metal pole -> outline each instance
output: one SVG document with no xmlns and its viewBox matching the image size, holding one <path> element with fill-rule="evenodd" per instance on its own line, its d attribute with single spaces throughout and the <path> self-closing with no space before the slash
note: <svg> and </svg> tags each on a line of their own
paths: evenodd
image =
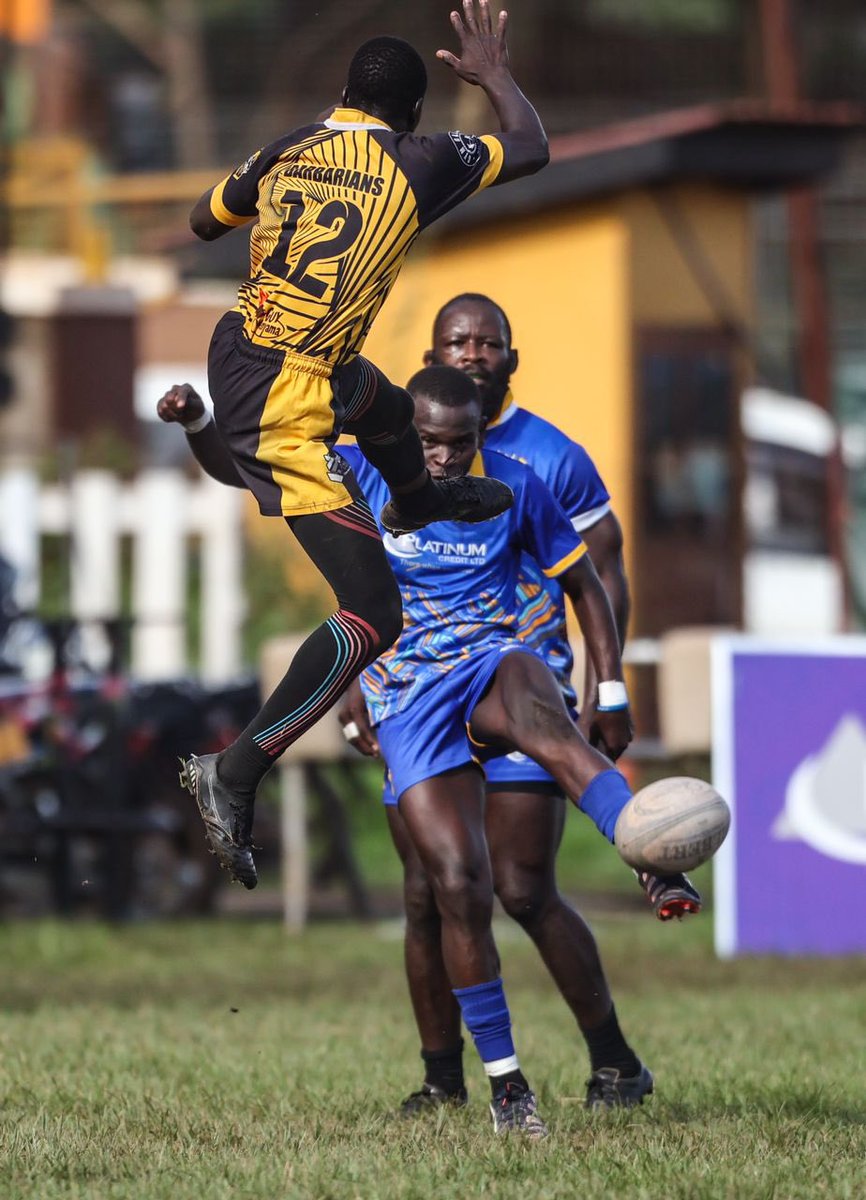
<svg viewBox="0 0 866 1200">
<path fill-rule="evenodd" d="M 832 377 L 832 358 L 828 300 L 820 251 L 820 210 L 817 190 L 811 186 L 790 191 L 787 200 L 788 222 L 788 244 L 797 335 L 796 353 L 800 386 L 805 396 L 834 416 Z M 771 106 L 781 112 L 797 105 L 801 98 L 799 61 L 790 0 L 760 0 L 764 84 Z M 840 573 L 843 602 L 843 623 L 847 628 L 851 610 L 849 581 L 844 538 L 846 500 L 844 471 L 838 437 L 836 447 L 827 459 L 826 480 L 828 498 L 826 532 L 829 553 Z"/>
</svg>

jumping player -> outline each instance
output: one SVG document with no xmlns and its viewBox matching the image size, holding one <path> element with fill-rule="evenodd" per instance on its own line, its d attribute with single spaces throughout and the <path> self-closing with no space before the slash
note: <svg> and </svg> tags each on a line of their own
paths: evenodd
<svg viewBox="0 0 866 1200">
<path fill-rule="evenodd" d="M 539 656 L 516 640 L 515 591 L 522 550 L 531 552 L 549 577 L 558 577 L 573 602 L 601 680 L 619 684 L 622 701 L 597 712 L 599 736 L 614 757 L 626 748 L 632 732 L 619 671 L 618 641 L 609 605 L 580 538 L 547 489 L 528 468 L 493 452 L 479 453 L 481 408 L 476 387 L 464 374 L 449 367 L 430 367 L 419 373 L 409 385 L 416 399 L 416 420 L 430 471 L 438 477 L 495 469 L 515 490 L 515 506 L 505 518 L 472 529 L 440 522 L 421 535 L 385 540 L 401 585 L 407 619 L 400 640 L 364 675 L 367 698 L 406 828 L 432 886 L 441 917 L 443 953 L 451 986 L 492 1082 L 494 1128 L 522 1130 L 531 1136 L 544 1136 L 533 1095 L 518 1068 L 490 925 L 493 890 L 484 832 L 484 780 L 476 765 L 491 749 L 516 747 L 542 761 L 609 839 L 630 793 L 623 777 L 581 737 L 568 713 L 557 682 Z M 620 1061 L 626 1061 L 635 1101 L 652 1089 L 652 1077 L 626 1044 L 615 1020 L 607 1032 L 608 1050 L 616 1043 Z M 352 462 L 371 500 L 384 496 L 382 480 L 354 448 L 340 449 Z M 161 403 L 161 416 L 176 420 L 180 395 L 171 392 Z M 190 438 L 200 462 L 217 475 L 195 438 Z"/>
<path fill-rule="evenodd" d="M 484 819 L 496 893 L 505 910 L 528 932 L 576 1020 L 589 1049 L 591 1069 L 587 1102 L 606 1106 L 627 1105 L 640 1098 L 643 1082 L 635 1072 L 635 1058 L 619 1040 L 616 1016 L 591 930 L 558 891 L 554 866 L 567 815 L 561 789 L 548 772 L 521 753 L 486 760 L 487 800 Z M 528 463 L 547 485 L 584 541 L 610 600 L 622 647 L 628 618 L 628 591 L 622 559 L 622 534 L 607 491 L 588 453 L 548 422 L 516 405 L 510 381 L 519 361 L 506 312 L 486 296 L 468 292 L 446 301 L 434 319 L 431 348 L 424 356 L 425 363 L 452 365 L 474 378 L 482 401 L 486 447 Z M 392 793 L 386 787 L 385 800 L 390 832 L 404 867 L 405 958 L 410 997 L 420 1035 L 425 1074 L 422 1086 L 402 1103 L 407 1116 L 465 1096 L 460 1011 L 450 989 L 441 950 L 441 922 L 433 891 Z M 558 679 L 568 704 L 576 705 L 562 588 L 527 555 L 520 566 L 518 621 L 521 638 L 538 650 Z M 700 896 L 685 875 L 635 874 L 661 921 L 700 910 Z M 340 703 L 339 717 L 353 744 L 365 754 L 375 753 L 377 745 L 357 680 Z M 597 738 L 592 719 L 597 698 L 591 656 L 587 656 L 587 676 L 582 695 L 580 728 L 591 742 Z"/>
<path fill-rule="evenodd" d="M 378 36 L 360 47 L 350 64 L 341 108 L 257 151 L 198 201 L 189 219 L 196 236 L 209 241 L 252 221 L 250 276 L 240 289 L 237 306 L 219 321 L 211 342 L 208 369 L 217 425 L 243 483 L 253 492 L 264 515 L 282 516 L 335 593 L 339 610 L 306 640 L 273 695 L 239 738 L 220 755 L 189 756 L 180 777 L 198 802 L 210 847 L 235 879 L 252 889 L 257 880 L 250 844 L 256 786 L 281 752 L 325 713 L 356 675 L 397 638 L 401 623 L 399 595 L 372 516 L 350 471 L 333 447 L 342 427 L 355 434 L 363 453 L 390 488 L 381 516 L 383 526 L 395 533 L 416 530 L 437 519 L 484 520 L 504 510 L 512 500 L 508 488 L 495 479 L 432 480 L 412 423 L 412 400 L 359 354 L 368 331 L 397 276 L 407 252 L 421 229 L 482 188 L 537 171 L 548 161 L 547 139 L 534 109 L 515 84 L 508 67 L 505 12 L 493 27 L 487 0 L 464 0 L 463 12 L 450 15 L 460 43 L 460 58 L 442 49 L 437 54 L 460 78 L 485 90 L 500 124 L 500 133 L 479 138 L 456 133 L 414 137 L 426 88 L 426 68 L 413 48 L 399 39 Z"/>
</svg>

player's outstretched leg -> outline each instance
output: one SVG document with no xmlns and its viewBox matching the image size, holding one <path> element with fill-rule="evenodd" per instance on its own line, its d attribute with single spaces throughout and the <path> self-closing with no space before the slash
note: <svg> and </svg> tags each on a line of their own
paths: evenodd
<svg viewBox="0 0 866 1200">
<path fill-rule="evenodd" d="M 625 778 L 602 753 L 586 743 L 568 712 L 554 676 L 540 658 L 526 651 L 504 656 L 488 692 L 474 710 L 471 721 L 473 734 L 478 741 L 515 747 L 549 770 L 569 798 L 590 818 L 605 838 L 614 845 L 617 819 L 632 798 L 631 790 Z M 700 911 L 700 896 L 684 875 L 643 874 L 637 877 L 660 920 Z"/>
<path fill-rule="evenodd" d="M 335 512 L 310 514 L 288 519 L 295 536 L 334 591 L 339 605 L 337 612 L 310 635 L 300 647 L 281 683 L 240 736 L 218 756 L 193 757 L 184 764 L 183 781 L 195 798 L 204 821 L 208 845 L 223 867 L 248 889 L 257 886 L 251 849 L 251 835 L 256 787 L 282 752 L 327 712 L 351 681 L 398 637 L 403 624 L 400 594 L 370 510 L 361 499 Z"/>
<path fill-rule="evenodd" d="M 382 509 L 379 520 L 393 536 L 416 531 L 435 521 L 450 520 L 475 523 L 487 520 L 507 510 L 513 502 L 513 494 L 507 485 L 493 478 L 472 476 L 433 480 L 426 468 L 420 438 L 413 424 L 414 404 L 408 392 L 394 385 L 369 360 L 359 357 L 336 372 L 332 378 L 334 393 L 344 413 L 344 431 L 356 437 L 359 448 L 388 484 L 393 497 Z"/>
</svg>

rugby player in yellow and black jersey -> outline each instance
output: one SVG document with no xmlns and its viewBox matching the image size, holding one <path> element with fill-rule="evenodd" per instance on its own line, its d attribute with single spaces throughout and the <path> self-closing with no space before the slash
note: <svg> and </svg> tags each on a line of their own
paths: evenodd
<svg viewBox="0 0 866 1200">
<path fill-rule="evenodd" d="M 360 355 L 364 339 L 419 231 L 481 188 L 538 171 L 548 160 L 547 139 L 534 108 L 521 92 L 508 69 L 505 12 L 493 23 L 487 0 L 463 0 L 463 11 L 450 14 L 460 45 L 459 56 L 440 49 L 437 57 L 487 94 L 500 127 L 496 134 L 476 138 L 456 132 L 415 136 L 428 78 L 418 52 L 401 39 L 380 36 L 363 44 L 351 59 L 341 107 L 252 154 L 237 170 L 200 198 L 190 217 L 193 232 L 208 241 L 252 221 L 250 278 L 240 288 L 238 305 L 220 320 L 210 345 L 208 371 L 216 425 L 210 434 L 225 441 L 240 479 L 253 492 L 264 515 L 281 515 L 337 596 L 338 610 L 304 642 L 274 693 L 240 737 L 219 755 L 189 756 L 180 776 L 198 802 L 211 848 L 235 879 L 252 888 L 257 882 L 250 842 L 256 786 L 279 754 L 328 710 L 355 676 L 397 638 L 402 626 L 400 597 L 374 521 L 348 466 L 333 446 L 341 430 L 354 434 L 363 453 L 387 482 L 392 498 L 380 514 L 383 526 L 396 534 L 439 520 L 485 521 L 511 504 L 511 490 L 495 479 L 474 476 L 433 481 L 426 468 L 409 396 Z"/>
</svg>

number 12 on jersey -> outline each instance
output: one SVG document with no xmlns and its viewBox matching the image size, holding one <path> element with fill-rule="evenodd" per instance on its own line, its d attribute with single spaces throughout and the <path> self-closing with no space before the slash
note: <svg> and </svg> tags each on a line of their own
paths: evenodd
<svg viewBox="0 0 866 1200">
<path fill-rule="evenodd" d="M 314 222 L 323 232 L 307 245 L 294 265 L 290 261 L 291 243 L 296 233 L 306 207 L 305 197 L 298 191 L 286 191 L 279 202 L 287 208 L 279 237 L 271 253 L 261 262 L 262 269 L 281 278 L 311 297 L 321 300 L 329 285 L 308 271 L 313 263 L 336 259 L 350 249 L 363 229 L 363 216 L 356 204 L 337 198 L 324 204 L 314 218 Z"/>
</svg>

